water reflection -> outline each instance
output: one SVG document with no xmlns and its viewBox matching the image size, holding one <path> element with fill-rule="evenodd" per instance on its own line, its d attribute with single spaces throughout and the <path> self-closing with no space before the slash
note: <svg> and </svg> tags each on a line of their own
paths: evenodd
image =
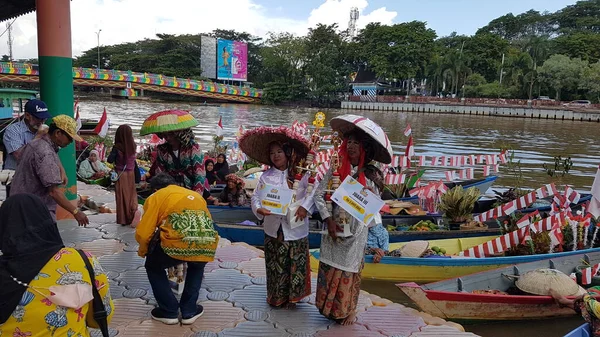
<svg viewBox="0 0 600 337">
<path fill-rule="evenodd" d="M 581 190 L 589 190 L 600 159 L 600 137 L 596 136 L 599 124 L 586 122 L 503 118 L 497 117 L 441 114 L 338 110 L 325 110 L 328 119 L 344 113 L 352 113 L 366 116 L 378 123 L 387 132 L 396 153 L 403 153 L 407 138 L 402 134 L 408 122 L 412 127 L 417 155 L 489 154 L 498 152 L 501 144 L 509 144 L 516 149 L 516 160 L 520 160 L 523 166 L 524 184 L 526 188 L 536 188 L 550 181 L 542 167 L 542 163 L 552 163 L 553 157 L 559 155 L 572 157 L 574 166 L 565 181 Z M 194 130 L 203 147 L 211 144 L 220 114 L 223 122 L 225 141 L 233 141 L 240 125 L 247 128 L 265 125 L 290 125 L 294 120 L 311 121 L 317 109 L 307 108 L 285 108 L 255 105 L 227 104 L 218 107 L 192 103 L 109 100 L 81 100 L 80 105 L 82 118 L 99 118 L 105 105 L 112 123 L 112 133 L 121 123 L 127 123 L 137 132 L 146 117 L 153 112 L 175 108 L 189 110 L 202 123 Z M 432 179 L 443 177 L 443 169 L 430 169 L 426 175 Z M 512 185 L 511 179 L 501 172 L 497 185 Z"/>
</svg>

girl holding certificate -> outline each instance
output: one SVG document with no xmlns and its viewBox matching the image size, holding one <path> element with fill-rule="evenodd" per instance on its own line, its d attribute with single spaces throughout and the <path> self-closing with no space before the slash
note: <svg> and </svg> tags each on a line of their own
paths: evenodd
<svg viewBox="0 0 600 337">
<path fill-rule="evenodd" d="M 301 160 L 305 158 L 309 150 L 308 140 L 288 127 L 260 127 L 246 132 L 239 138 L 239 146 L 245 154 L 263 164 L 270 165 L 270 169 L 264 172 L 251 199 L 251 205 L 254 213 L 263 223 L 265 234 L 264 248 L 267 277 L 267 302 L 274 307 L 294 308 L 296 303 L 311 293 L 310 267 L 308 233 L 309 233 L 308 215 L 314 205 L 312 196 L 307 193 L 309 174 L 304 175 L 298 185 L 295 196 L 296 204 L 301 204 L 297 209 L 288 211 L 290 195 L 294 186 L 296 168 Z M 293 212 L 288 219 L 287 212 Z M 285 201 L 287 195 L 289 201 Z"/>
<path fill-rule="evenodd" d="M 374 225 L 382 220 L 369 221 L 367 225 L 354 218 L 347 219 L 346 229 L 342 227 L 339 221 L 343 212 L 337 205 L 331 203 L 331 198 L 333 181 L 343 181 L 350 175 L 366 188 L 379 195 L 383 187 L 383 176 L 380 170 L 369 164 L 372 160 L 390 164 L 392 152 L 390 143 L 381 127 L 363 116 L 344 115 L 332 119 L 330 123 L 333 130 L 343 134 L 343 141 L 338 153 L 339 167 L 332 166 L 320 182 L 314 196 L 315 205 L 327 225 L 328 234 L 322 234 L 316 300 L 316 306 L 323 315 L 343 325 L 352 325 L 355 319 L 361 281 L 361 273 L 364 263 L 364 253 L 368 236 L 368 225 Z M 338 233 L 342 232 L 350 236 L 339 237 Z"/>
</svg>

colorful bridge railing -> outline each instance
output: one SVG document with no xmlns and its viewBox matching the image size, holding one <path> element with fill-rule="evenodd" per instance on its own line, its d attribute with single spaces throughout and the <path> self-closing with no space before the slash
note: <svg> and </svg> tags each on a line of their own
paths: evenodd
<svg viewBox="0 0 600 337">
<path fill-rule="evenodd" d="M 203 91 L 218 94 L 249 97 L 259 99 L 262 95 L 262 91 L 258 89 L 221 84 L 210 81 L 203 81 L 179 78 L 155 74 L 126 71 L 73 67 L 73 78 L 78 79 L 99 80 L 124 82 L 123 88 L 127 82 L 191 90 L 198 91 Z M 0 74 L 24 75 L 35 76 L 40 75 L 36 65 L 10 62 L 0 62 Z"/>
</svg>

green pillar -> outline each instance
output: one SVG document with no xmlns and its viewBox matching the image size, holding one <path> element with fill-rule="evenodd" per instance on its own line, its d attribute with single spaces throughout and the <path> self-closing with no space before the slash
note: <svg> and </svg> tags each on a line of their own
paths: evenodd
<svg viewBox="0 0 600 337">
<path fill-rule="evenodd" d="M 64 114 L 74 117 L 73 104 L 72 50 L 71 41 L 70 0 L 36 0 L 39 65 L 40 98 L 47 104 L 50 111 L 53 116 Z M 73 143 L 67 147 L 60 150 L 59 155 L 68 177 L 68 184 L 64 193 L 69 200 L 75 200 L 77 196 L 75 147 Z M 57 214 L 57 218 L 63 218 Z"/>
</svg>

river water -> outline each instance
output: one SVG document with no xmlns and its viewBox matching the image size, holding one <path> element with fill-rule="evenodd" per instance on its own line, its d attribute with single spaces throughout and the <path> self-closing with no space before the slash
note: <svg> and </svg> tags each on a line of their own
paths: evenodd
<svg viewBox="0 0 600 337">
<path fill-rule="evenodd" d="M 582 191 L 589 191 L 600 160 L 600 124 L 584 122 L 507 118 L 484 116 L 391 112 L 339 110 L 324 110 L 328 120 L 334 116 L 350 113 L 368 117 L 380 125 L 388 135 L 396 153 L 402 154 L 407 140 L 403 133 L 407 124 L 411 124 L 416 155 L 461 155 L 498 153 L 502 144 L 509 144 L 515 151 L 515 160 L 520 161 L 523 174 L 523 188 L 535 189 L 551 181 L 543 167 L 544 162 L 553 166 L 553 156 L 572 157 L 573 167 L 563 181 Z M 170 109 L 188 110 L 202 123 L 194 130 L 203 148 L 210 147 L 220 115 L 223 123 L 225 141 L 233 141 L 240 125 L 247 128 L 265 125 L 290 125 L 294 120 L 311 122 L 318 109 L 304 108 L 284 108 L 254 105 L 226 104 L 216 107 L 191 103 L 114 100 L 91 100 L 81 99 L 80 110 L 82 118 L 98 119 L 106 107 L 110 121 L 112 134 L 120 124 L 128 123 L 136 134 L 145 118 L 154 112 Z M 467 330 L 487 337 L 506 336 L 562 336 L 581 322 L 578 317 L 558 320 L 530 322 L 465 325 Z M 391 283 L 365 280 L 362 285 L 365 290 L 400 303 L 411 305 L 406 297 Z M 496 186 L 513 186 L 514 179 L 501 168 Z M 443 169 L 427 170 L 426 177 L 437 179 L 443 176 Z M 481 176 L 482 171 L 476 171 L 476 177 Z"/>
</svg>

